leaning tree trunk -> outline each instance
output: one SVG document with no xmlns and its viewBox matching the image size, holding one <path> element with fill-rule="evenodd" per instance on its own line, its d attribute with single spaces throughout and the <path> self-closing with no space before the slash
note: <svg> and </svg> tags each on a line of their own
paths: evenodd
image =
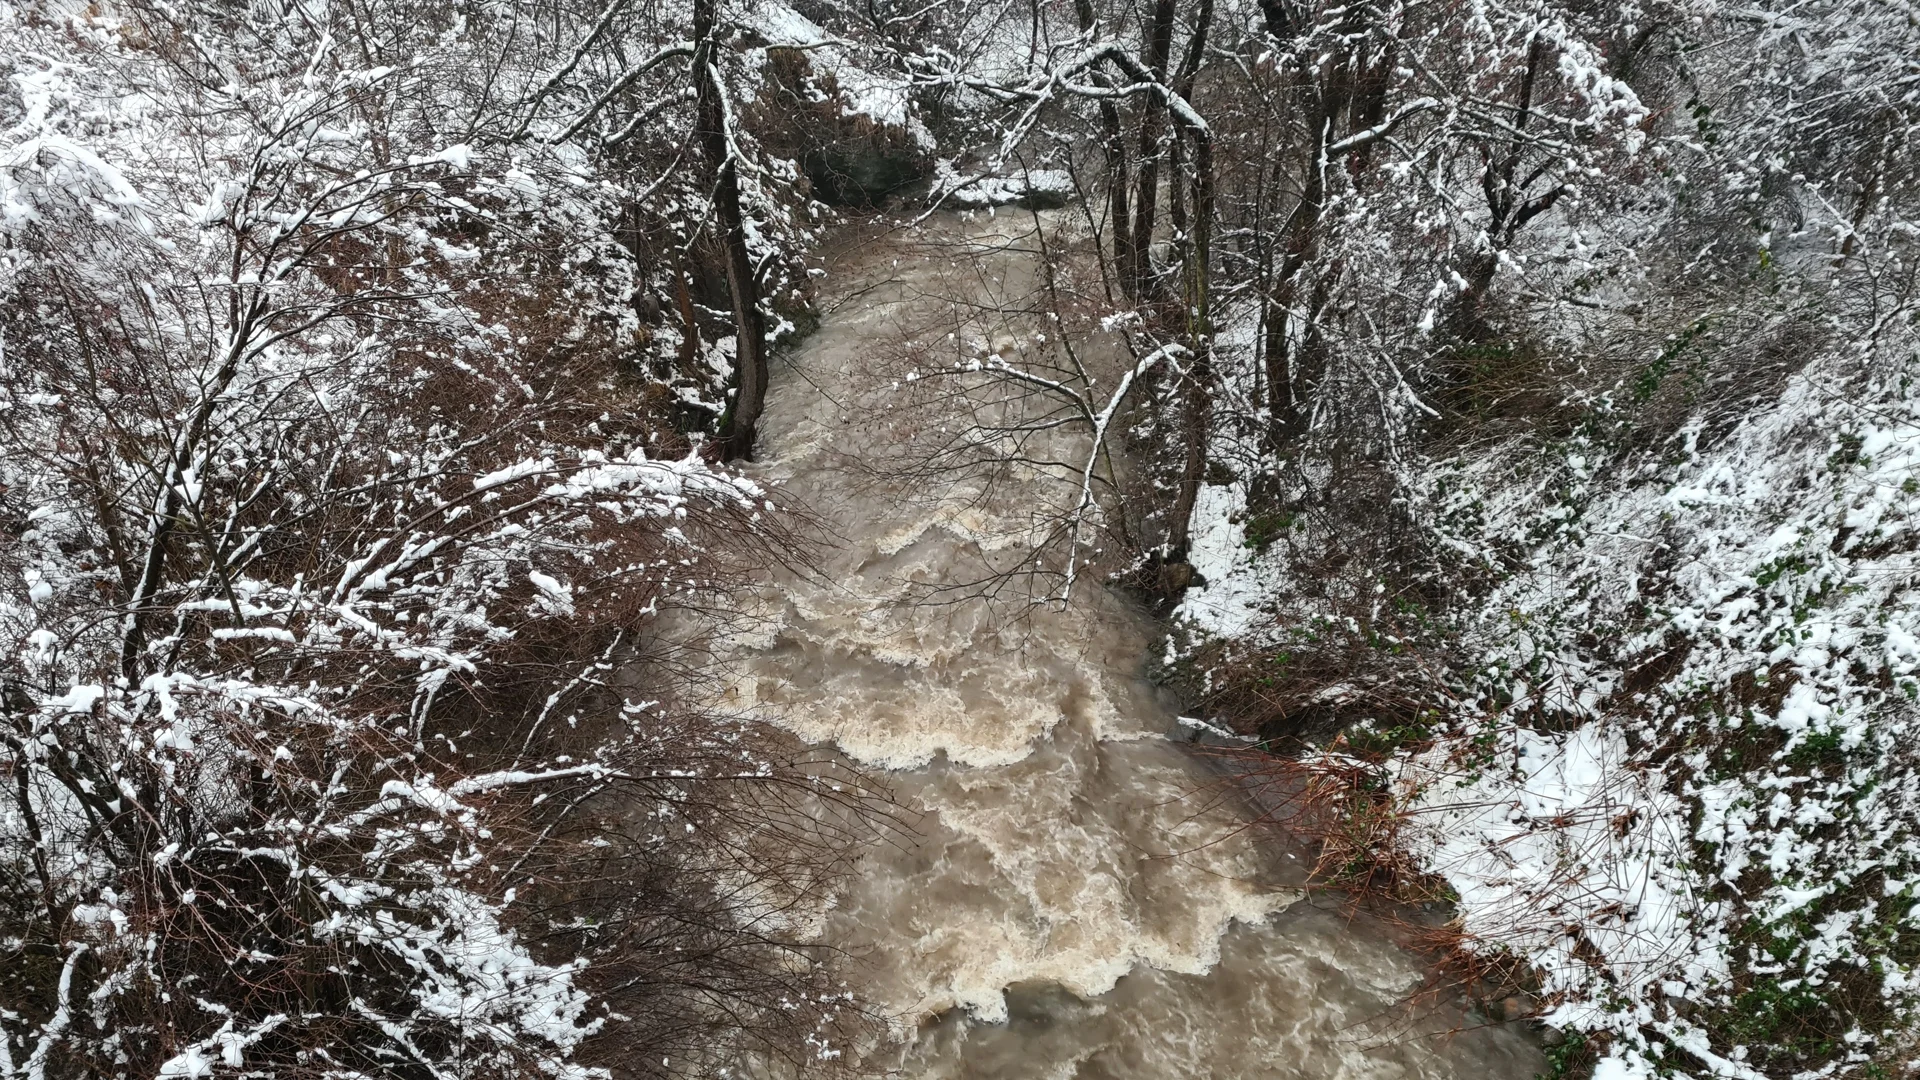
<svg viewBox="0 0 1920 1080">
<path fill-rule="evenodd" d="M 1167 95 L 1168 112 L 1179 117 L 1180 135 L 1191 141 L 1191 204 L 1178 191 L 1185 172 L 1178 137 L 1173 144 L 1169 208 L 1179 232 L 1184 235 L 1184 305 L 1192 359 L 1185 386 L 1182 421 L 1183 458 L 1180 481 L 1170 524 L 1166 559 L 1169 564 L 1188 564 L 1192 515 L 1210 464 L 1209 438 L 1212 427 L 1213 384 L 1210 253 L 1215 214 L 1213 143 L 1211 131 L 1192 111 L 1191 105 L 1214 10 L 1213 0 L 1200 0 L 1188 48 Z M 1171 41 L 1154 45 L 1154 58 L 1164 71 Z M 1185 106 L 1175 110 L 1175 99 Z"/>
<path fill-rule="evenodd" d="M 1182 421 L 1184 452 L 1181 477 L 1169 531 L 1167 562 L 1186 563 L 1189 556 L 1191 519 L 1199 491 L 1209 467 L 1208 436 L 1210 431 L 1213 393 L 1210 251 L 1215 211 L 1212 135 L 1204 128 L 1192 128 L 1188 133 L 1193 140 L 1193 199 L 1191 225 L 1192 241 L 1186 276 L 1186 297 L 1193 358 L 1188 374 Z"/>
<path fill-rule="evenodd" d="M 1319 244 L 1333 161 L 1327 152 L 1335 137 L 1334 127 L 1344 110 L 1349 112 L 1349 129 L 1358 130 L 1351 114 L 1347 74 L 1356 60 L 1349 49 L 1292 73 L 1292 87 L 1306 99 L 1307 127 L 1315 142 L 1306 155 L 1306 173 L 1302 191 L 1282 230 L 1279 263 L 1270 278 L 1268 302 L 1274 317 L 1266 335 L 1265 372 L 1271 441 L 1282 446 L 1305 433 L 1306 411 L 1312 407 L 1306 391 L 1316 378 L 1311 338 L 1319 333 L 1311 317 L 1295 331 L 1291 323 Z M 1370 101 L 1364 107 L 1377 112 L 1384 104 Z"/>
<path fill-rule="evenodd" d="M 739 162 L 715 52 L 714 22 L 717 0 L 695 0 L 693 11 L 694 45 L 693 72 L 696 90 L 696 136 L 712 170 L 712 199 L 721 239 L 735 325 L 737 385 L 734 398 L 723 418 L 721 452 L 724 460 L 751 459 L 758 421 L 763 410 L 768 374 L 764 321 L 760 310 L 757 283 L 746 245 L 746 233 L 739 186 Z"/>
</svg>

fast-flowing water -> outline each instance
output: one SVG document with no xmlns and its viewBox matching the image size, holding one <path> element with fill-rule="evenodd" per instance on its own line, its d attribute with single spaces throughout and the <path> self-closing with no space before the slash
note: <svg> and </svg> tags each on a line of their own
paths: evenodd
<svg viewBox="0 0 1920 1080">
<path fill-rule="evenodd" d="M 946 418 L 937 406 L 910 407 L 895 383 L 915 342 L 932 349 L 1033 347 L 1045 320 L 1009 311 L 1033 286 L 1034 259 L 1003 247 L 1013 223 L 1003 218 L 945 222 L 861 244 L 830 263 L 825 320 L 776 373 L 753 472 L 821 516 L 833 535 L 819 575 L 791 575 L 766 592 L 764 618 L 726 647 L 736 674 L 728 699 L 887 774 L 896 795 L 919 816 L 913 842 L 876 847 L 825 920 L 825 936 L 857 957 L 863 995 L 898 1018 L 895 1041 L 868 1050 L 869 1060 L 919 1078 L 1531 1077 L 1539 1053 L 1518 1033 L 1478 1026 L 1445 1005 L 1404 1006 L 1423 970 L 1379 929 L 1301 900 L 1299 863 L 1269 834 L 1244 828 L 1246 809 L 1176 738 L 1170 708 L 1140 676 L 1153 633 L 1145 615 L 1095 586 L 1062 611 L 928 597 L 927 589 L 1007 565 L 1035 502 L 1059 495 L 1036 475 L 990 486 L 960 476 L 948 484 L 908 467 Z"/>
</svg>

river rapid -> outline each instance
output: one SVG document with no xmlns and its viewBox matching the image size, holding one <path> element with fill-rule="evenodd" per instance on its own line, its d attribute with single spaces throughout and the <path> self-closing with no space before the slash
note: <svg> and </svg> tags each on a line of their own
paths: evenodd
<svg viewBox="0 0 1920 1080">
<path fill-rule="evenodd" d="M 1538 1049 L 1518 1031 L 1477 1024 L 1447 1004 L 1409 995 L 1424 979 L 1422 964 L 1374 924 L 1303 898 L 1301 862 L 1273 832 L 1246 828 L 1252 810 L 1220 773 L 1180 743 L 1172 705 L 1141 676 L 1156 630 L 1144 612 L 1095 585 L 1060 610 L 926 593 L 1015 563 L 1036 502 L 1059 497 L 1060 485 L 1031 470 L 994 483 L 912 469 L 947 418 L 937 405 L 910 407 L 900 383 L 913 356 L 1043 347 L 1027 214 L 948 218 L 852 244 L 828 263 L 822 325 L 776 367 L 752 474 L 820 517 L 828 540 L 817 573 L 780 574 L 758 599 L 756 617 L 720 646 L 729 671 L 725 700 L 881 773 L 918 827 L 906 841 L 875 845 L 820 924 L 825 939 L 853 956 L 858 993 L 894 1018 L 891 1036 L 859 1051 L 867 1064 L 914 1078 L 1529 1078 L 1542 1066 Z"/>
</svg>

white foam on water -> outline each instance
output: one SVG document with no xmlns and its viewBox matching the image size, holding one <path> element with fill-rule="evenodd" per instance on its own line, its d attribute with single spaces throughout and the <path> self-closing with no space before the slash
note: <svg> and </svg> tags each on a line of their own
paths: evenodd
<svg viewBox="0 0 1920 1080">
<path fill-rule="evenodd" d="M 942 491 L 922 474 L 890 481 L 889 464 L 912 463 L 903 447 L 935 419 L 903 409 L 881 357 L 923 318 L 930 335 L 954 325 L 940 306 L 944 272 L 956 259 L 889 260 L 884 248 L 838 266 L 831 280 L 865 291 L 859 306 L 830 315 L 777 377 L 763 425 L 759 478 L 780 484 L 774 499 L 802 502 L 825 519 L 832 536 L 819 574 L 773 582 L 754 621 L 719 646 L 735 674 L 723 702 L 885 771 L 903 803 L 925 815 L 918 843 L 875 850 L 823 921 L 825 939 L 857 956 L 862 995 L 897 1018 L 893 1047 L 868 1047 L 869 1059 L 921 1077 L 980 1077 L 1532 1076 L 1540 1059 L 1521 1039 L 1472 1031 L 1453 1041 L 1414 1038 L 1391 1018 L 1420 968 L 1384 938 L 1305 911 L 1278 854 L 1245 827 L 1249 811 L 1221 779 L 1161 735 L 1175 724 L 1138 672 L 1151 638 L 1145 618 L 1096 588 L 1066 610 L 958 602 L 936 590 L 1019 556 L 1034 502 L 1052 489 L 1033 476 L 984 490 L 963 482 Z M 1015 255 L 982 255 L 981 273 L 964 276 L 1015 292 L 1030 271 Z M 987 226 L 946 224 L 937 228 L 980 237 Z"/>
</svg>

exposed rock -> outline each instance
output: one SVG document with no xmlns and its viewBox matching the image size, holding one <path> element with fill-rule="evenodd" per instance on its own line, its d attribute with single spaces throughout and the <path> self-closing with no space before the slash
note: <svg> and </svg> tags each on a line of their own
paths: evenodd
<svg viewBox="0 0 1920 1080">
<path fill-rule="evenodd" d="M 909 133 L 897 128 L 877 124 L 863 116 L 856 115 L 823 122 L 817 144 L 802 156 L 802 166 L 817 198 L 831 205 L 863 206 L 876 204 L 892 194 L 924 179 L 932 169 L 929 155 Z"/>
</svg>

